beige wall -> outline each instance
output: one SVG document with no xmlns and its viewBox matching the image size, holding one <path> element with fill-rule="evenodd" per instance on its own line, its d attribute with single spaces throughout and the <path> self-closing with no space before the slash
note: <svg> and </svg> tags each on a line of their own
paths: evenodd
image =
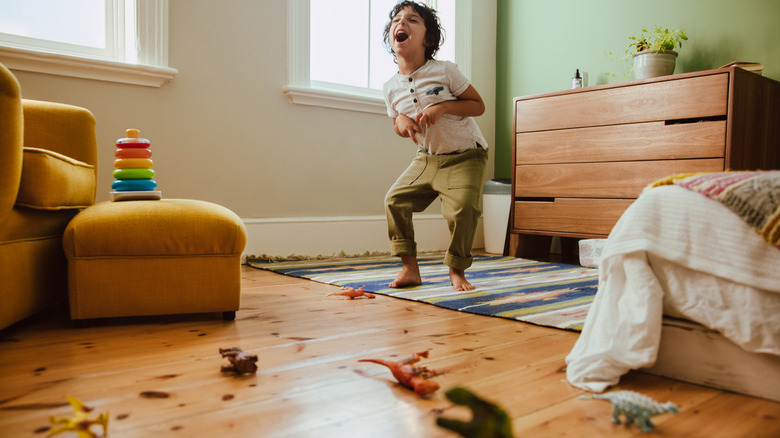
<svg viewBox="0 0 780 438">
<path fill-rule="evenodd" d="M 89 108 L 96 115 L 99 148 L 98 201 L 109 199 L 114 142 L 129 127 L 137 128 L 152 141 L 154 165 L 164 198 L 196 198 L 225 205 L 244 219 L 383 215 L 382 200 L 386 190 L 415 154 L 413 144 L 394 135 L 388 116 L 291 104 L 281 91 L 286 82 L 286 2 L 246 0 L 170 0 L 170 66 L 180 70 L 178 75 L 160 88 L 153 88 L 16 71 L 25 98 L 64 102 Z M 478 122 L 491 145 L 494 139 L 495 105 L 495 1 L 475 0 L 472 81 L 487 103 L 487 112 Z"/>
</svg>

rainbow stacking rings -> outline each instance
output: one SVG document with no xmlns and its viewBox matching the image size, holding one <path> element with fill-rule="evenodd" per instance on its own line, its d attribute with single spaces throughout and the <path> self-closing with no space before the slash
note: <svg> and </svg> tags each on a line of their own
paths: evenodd
<svg viewBox="0 0 780 438">
<path fill-rule="evenodd" d="M 140 137 L 140 131 L 136 129 L 126 129 L 126 138 L 121 138 L 116 141 L 115 158 L 114 165 L 115 169 L 113 173 L 114 180 L 111 184 L 113 200 L 140 199 L 161 199 L 160 191 L 156 191 L 157 183 L 154 179 L 155 173 L 153 169 L 152 153 L 150 149 L 150 140 Z"/>
</svg>

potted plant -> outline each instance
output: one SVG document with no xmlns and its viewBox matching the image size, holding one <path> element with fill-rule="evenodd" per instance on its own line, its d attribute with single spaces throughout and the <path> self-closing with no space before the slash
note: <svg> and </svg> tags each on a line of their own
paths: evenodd
<svg viewBox="0 0 780 438">
<path fill-rule="evenodd" d="M 675 30 L 656 26 L 651 30 L 643 28 L 641 34 L 628 37 L 631 42 L 626 52 L 633 57 L 633 68 L 636 79 L 642 79 L 673 74 L 678 54 L 674 49 L 682 46 L 682 42 L 688 39 L 683 30 L 679 29 Z"/>
</svg>

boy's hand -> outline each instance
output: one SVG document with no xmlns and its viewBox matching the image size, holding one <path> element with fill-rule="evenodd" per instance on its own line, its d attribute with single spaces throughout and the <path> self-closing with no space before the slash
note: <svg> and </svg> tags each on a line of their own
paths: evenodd
<svg viewBox="0 0 780 438">
<path fill-rule="evenodd" d="M 428 128 L 437 123 L 442 116 L 448 114 L 459 117 L 476 117 L 483 114 L 485 110 L 485 106 L 481 97 L 471 84 L 470 86 L 454 100 L 443 101 L 427 107 L 416 116 L 416 122 L 422 127 Z"/>
<path fill-rule="evenodd" d="M 416 136 L 416 134 L 421 133 L 422 131 L 421 127 L 413 120 L 407 116 L 403 115 L 399 115 L 394 119 L 394 123 L 395 131 L 398 135 L 404 137 L 411 138 L 413 142 L 417 145 L 418 143 Z"/>
<path fill-rule="evenodd" d="M 433 125 L 446 113 L 445 106 L 441 104 L 432 105 L 426 108 L 416 116 L 416 121 L 420 126 L 424 126 L 427 128 Z"/>
</svg>

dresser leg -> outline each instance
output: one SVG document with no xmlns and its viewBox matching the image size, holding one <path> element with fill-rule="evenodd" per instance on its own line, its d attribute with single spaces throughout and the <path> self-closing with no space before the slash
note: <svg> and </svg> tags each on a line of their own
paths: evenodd
<svg viewBox="0 0 780 438">
<path fill-rule="evenodd" d="M 508 251 L 507 255 L 522 258 L 541 261 L 548 261 L 550 256 L 550 248 L 552 240 L 552 236 L 517 234 L 510 234 L 509 241 Z"/>
<path fill-rule="evenodd" d="M 561 251 L 557 260 L 553 260 L 552 255 L 550 261 L 554 261 L 568 264 L 577 265 L 579 264 L 579 239 L 570 237 L 560 237 L 560 247 Z"/>
</svg>

